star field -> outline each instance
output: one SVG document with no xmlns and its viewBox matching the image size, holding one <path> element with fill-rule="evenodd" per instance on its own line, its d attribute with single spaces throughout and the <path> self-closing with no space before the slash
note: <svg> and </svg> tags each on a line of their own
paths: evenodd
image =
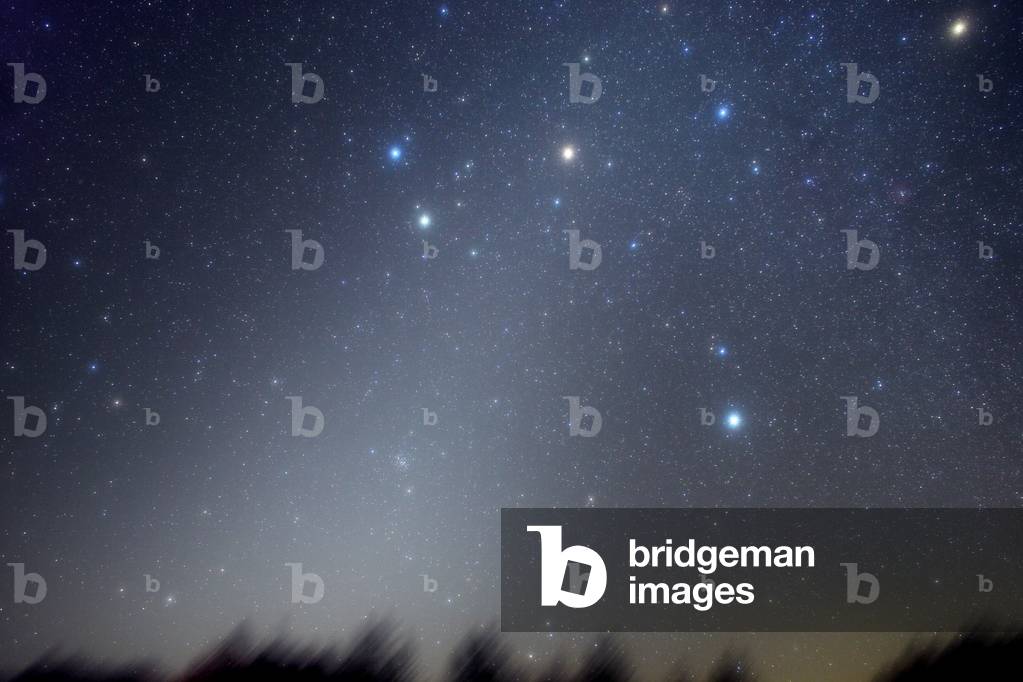
<svg viewBox="0 0 1023 682">
<path fill-rule="evenodd" d="M 1023 503 L 1020 182 L 1020 8 L 1012 3 L 618 2 L 307 3 L 292 1 L 228 5 L 182 2 L 47 8 L 8 2 L 0 80 L 0 222 L 3 226 L 2 559 L 45 576 L 49 594 L 38 606 L 11 602 L 11 568 L 0 574 L 0 669 L 21 667 L 56 645 L 108 659 L 151 657 L 176 670 L 245 620 L 313 642 L 350 637 L 372 614 L 393 614 L 409 629 L 430 669 L 441 667 L 460 635 L 499 615 L 500 507 L 667 507 L 1018 506 Z M 864 680 L 915 637 L 910 634 L 636 634 L 622 637 L 647 680 L 679 658 L 703 671 L 731 651 L 743 651 L 766 680 Z M 554 654 L 576 658 L 593 645 L 589 635 L 509 635 L 517 659 L 538 669 Z M 13 102 L 14 61 L 45 77 L 48 93 L 38 105 Z M 324 579 L 322 602 L 292 605 L 289 561 Z M 14 269 L 15 239 L 9 229 L 46 244 L 46 265 L 40 270 Z M 848 437 L 846 395 L 881 415 L 876 436 Z M 594 437 L 572 436 L 567 395 L 599 411 L 603 423 Z M 880 95 L 870 104 L 848 101 L 846 63 L 879 79 Z M 44 435 L 16 436 L 12 395 L 47 414 Z M 569 63 L 600 79 L 602 92 L 592 104 L 570 102 Z M 855 270 L 847 261 L 847 230 L 880 249 L 876 268 Z M 290 62 L 323 80 L 322 100 L 296 104 Z M 292 397 L 323 413 L 316 437 L 293 436 Z M 599 245 L 580 256 L 595 269 L 571 268 L 569 230 Z M 311 246 L 294 262 L 294 239 L 322 247 L 320 266 Z"/>
</svg>

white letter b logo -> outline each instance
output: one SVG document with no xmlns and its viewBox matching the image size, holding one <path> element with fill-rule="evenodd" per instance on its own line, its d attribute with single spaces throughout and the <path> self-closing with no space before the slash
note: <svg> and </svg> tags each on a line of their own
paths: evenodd
<svg viewBox="0 0 1023 682">
<path fill-rule="evenodd" d="M 593 605 L 603 596 L 607 581 L 606 567 L 601 557 L 594 550 L 578 544 L 562 550 L 562 526 L 527 526 L 527 531 L 540 533 L 541 543 L 541 606 L 555 606 L 560 603 L 572 608 L 585 608 Z M 571 590 L 563 589 L 566 573 L 571 577 L 569 586 Z M 589 573 L 584 573 L 580 570 L 579 565 L 588 567 Z"/>
</svg>

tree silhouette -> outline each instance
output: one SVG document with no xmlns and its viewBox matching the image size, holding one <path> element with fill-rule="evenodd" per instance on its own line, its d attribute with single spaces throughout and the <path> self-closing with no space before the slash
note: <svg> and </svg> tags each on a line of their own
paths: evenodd
<svg viewBox="0 0 1023 682">
<path fill-rule="evenodd" d="M 515 672 L 511 664 L 511 657 L 507 648 L 492 628 L 487 628 L 482 633 L 469 634 L 456 649 L 451 664 L 451 681 L 456 682 L 513 682 L 523 679 L 523 676 Z"/>
<path fill-rule="evenodd" d="M 1016 632 L 995 638 L 973 634 L 959 635 L 945 647 L 939 648 L 932 646 L 916 652 L 908 652 L 888 669 L 877 677 L 877 682 L 945 682 L 975 680 L 986 682 L 1017 682 L 1023 678 L 1023 633 Z"/>
<path fill-rule="evenodd" d="M 635 673 L 622 644 L 611 636 L 596 640 L 574 675 L 562 650 L 538 675 L 531 676 L 515 665 L 508 644 L 492 626 L 472 632 L 457 645 L 444 675 L 430 678 L 419 675 L 412 646 L 392 621 L 381 621 L 370 624 L 356 636 L 347 648 L 300 646 L 282 636 L 260 643 L 244 622 L 233 630 L 221 643 L 200 657 L 181 675 L 172 678 L 158 673 L 152 664 L 139 664 L 105 669 L 80 658 L 63 658 L 51 651 L 10 679 L 20 682 L 241 682 L 272 680 L 284 682 L 415 682 L 431 678 L 440 682 L 631 682 Z M 1023 679 L 1020 672 L 1023 661 L 1023 631 L 999 635 L 961 634 L 943 646 L 935 645 L 906 652 L 875 678 L 875 682 L 1005 682 Z M 749 682 L 757 678 L 743 657 L 727 653 L 715 667 L 706 682 Z M 670 682 L 695 682 L 695 678 L 680 668 L 669 675 Z"/>
<path fill-rule="evenodd" d="M 750 682 L 756 679 L 756 675 L 748 664 L 744 662 L 743 658 L 733 654 L 726 654 L 721 660 L 710 675 L 708 682 Z"/>
<path fill-rule="evenodd" d="M 347 656 L 342 662 L 336 673 L 344 680 L 354 682 L 408 682 L 415 679 L 414 649 L 409 642 L 401 642 L 387 623 L 380 622 L 368 628 L 353 644 Z"/>
<path fill-rule="evenodd" d="M 580 671 L 576 678 L 578 682 L 626 682 L 634 677 L 623 648 L 618 641 L 610 637 L 606 637 L 594 643 L 594 647 L 584 661 Z"/>
</svg>

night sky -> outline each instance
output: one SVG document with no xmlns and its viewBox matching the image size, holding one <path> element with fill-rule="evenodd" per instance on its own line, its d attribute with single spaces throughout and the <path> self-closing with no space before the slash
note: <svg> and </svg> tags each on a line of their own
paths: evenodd
<svg viewBox="0 0 1023 682">
<path fill-rule="evenodd" d="M 1011 2 L 451 2 L 246 3 L 4 3 L 0 15 L 0 207 L 3 412 L 0 559 L 44 576 L 49 592 L 40 604 L 13 603 L 13 568 L 0 565 L 0 669 L 22 666 L 55 646 L 114 661 L 147 656 L 178 669 L 244 620 L 307 641 L 346 639 L 374 614 L 394 615 L 412 632 L 423 658 L 436 667 L 466 631 L 499 617 L 500 507 L 656 506 L 1019 506 L 1023 501 L 1021 141 L 1021 7 Z M 678 658 L 702 670 L 730 651 L 744 651 L 767 680 L 863 680 L 919 634 L 641 634 L 622 637 L 645 675 Z M 586 652 L 591 635 L 510 635 L 522 663 Z M 317 604 L 292 604 L 290 562 L 322 577 L 326 592 Z M 878 411 L 880 426 L 873 437 L 847 437 L 846 396 Z M 603 424 L 595 437 L 571 436 L 567 395 L 599 410 Z M 16 103 L 14 62 L 46 78 L 46 96 L 39 104 Z M 846 62 L 878 78 L 880 95 L 872 103 L 848 102 Z M 39 437 L 15 436 L 16 396 L 46 412 L 47 428 Z M 322 434 L 310 438 L 291 435 L 295 396 L 324 414 Z M 570 102 L 569 63 L 600 79 L 602 92 L 593 104 Z M 601 245 L 600 267 L 571 269 L 568 229 Z M 321 101 L 293 103 L 290 62 L 323 80 Z M 323 246 L 323 263 L 314 269 L 293 269 L 291 229 Z M 846 229 L 878 246 L 874 269 L 848 269 Z M 44 268 L 14 268 L 16 234 L 46 245 Z"/>
</svg>

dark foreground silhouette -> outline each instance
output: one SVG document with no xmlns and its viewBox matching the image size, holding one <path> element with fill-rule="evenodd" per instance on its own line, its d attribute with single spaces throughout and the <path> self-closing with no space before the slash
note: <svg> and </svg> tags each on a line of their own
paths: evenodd
<svg viewBox="0 0 1023 682">
<path fill-rule="evenodd" d="M 621 643 L 610 637 L 596 641 L 581 664 L 573 666 L 556 656 L 539 673 L 529 672 L 515 661 L 507 642 L 493 629 L 477 631 L 465 637 L 452 653 L 447 670 L 439 675 L 426 675 L 419 669 L 412 643 L 400 635 L 392 623 L 380 622 L 368 626 L 347 648 L 317 648 L 298 645 L 281 638 L 260 644 L 242 624 L 215 648 L 192 663 L 186 671 L 176 676 L 161 675 L 153 665 L 142 664 L 113 669 L 100 667 L 83 660 L 46 656 L 8 680 L 40 682 L 237 682 L 253 680 L 280 680 L 290 682 L 419 682 L 426 679 L 449 682 L 633 682 L 650 678 L 635 668 Z M 1023 631 L 1000 635 L 959 634 L 948 645 L 911 649 L 875 678 L 875 682 L 948 682 L 952 681 L 1019 682 L 1023 665 Z M 706 682 L 752 682 L 759 679 L 754 670 L 737 656 L 726 655 Z M 665 678 L 665 682 L 698 682 L 681 666 Z"/>
<path fill-rule="evenodd" d="M 1023 631 L 999 636 L 961 635 L 944 647 L 929 647 L 923 650 L 908 653 L 887 671 L 878 677 L 878 682 L 949 682 L 954 680 L 964 682 L 998 682 L 1023 679 Z"/>
</svg>

